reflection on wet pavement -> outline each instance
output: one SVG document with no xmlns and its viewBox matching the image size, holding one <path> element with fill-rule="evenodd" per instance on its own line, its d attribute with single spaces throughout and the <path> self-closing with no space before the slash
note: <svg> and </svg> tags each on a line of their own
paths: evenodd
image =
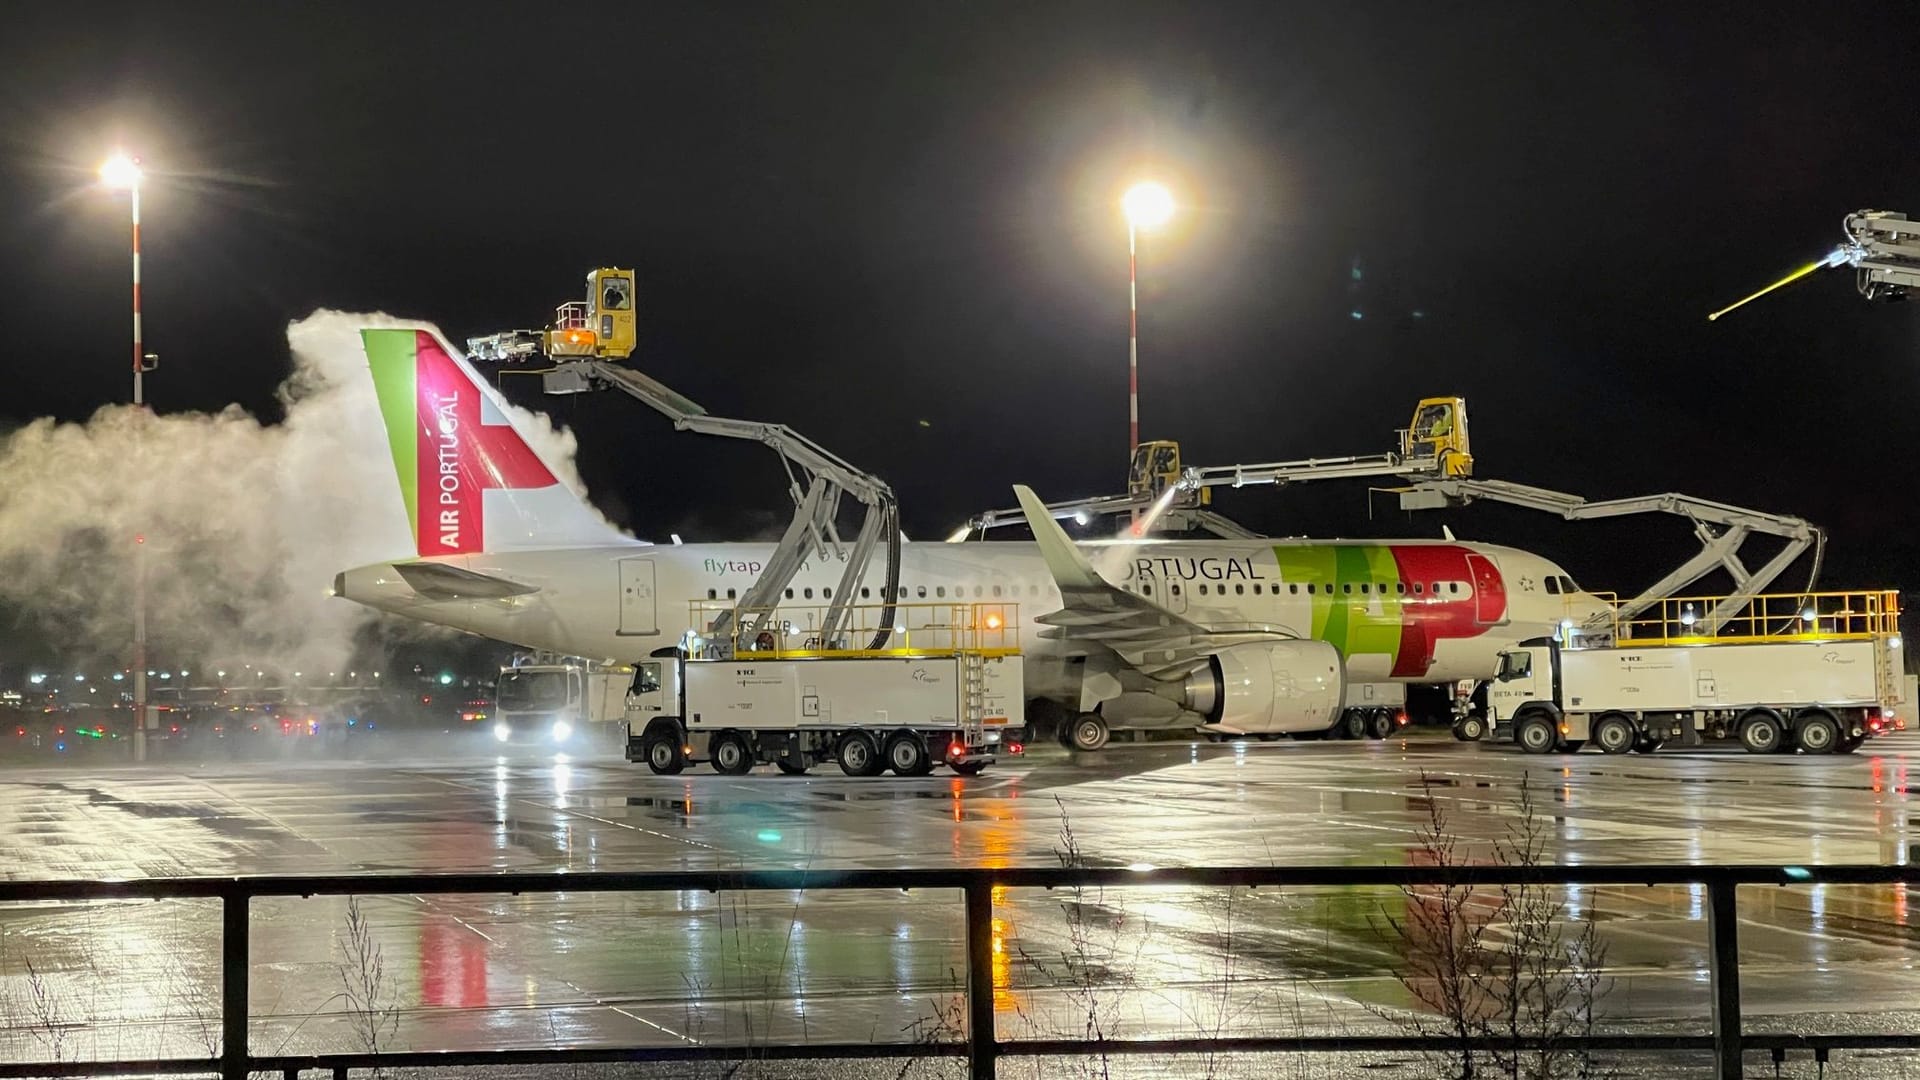
<svg viewBox="0 0 1920 1080">
<path fill-rule="evenodd" d="M 617 760 L 453 760 L 407 764 L 14 771 L 0 782 L 0 868 L 15 879 L 311 873 L 1054 865 L 1068 846 L 1094 865 L 1407 864 L 1431 801 L 1466 848 L 1481 853 L 1509 827 L 1524 775 L 1561 862 L 1907 862 L 1909 735 L 1872 757 L 1759 758 L 1730 754 L 1543 759 L 1445 742 L 1119 746 L 1099 757 L 1043 752 L 972 779 L 655 775 Z M 391 1044 L 407 1048 L 945 1038 L 965 967 L 959 896 L 821 891 L 798 894 L 371 896 L 361 901 L 399 1023 Z M 1162 888 L 1059 894 L 1014 890 L 997 893 L 992 976 L 1002 1038 L 1081 1034 L 1093 1002 L 1107 1036 L 1385 1032 L 1412 1002 L 1395 977 L 1404 947 L 1382 929 L 1410 902 L 1393 890 L 1202 890 Z M 211 903 L 183 902 L 17 906 L 0 912 L 0 1051 L 7 1059 L 204 1053 L 217 1039 L 218 910 Z M 1751 1030 L 1845 1030 L 1916 1030 L 1914 932 L 1904 888 L 1801 887 L 1742 891 L 1743 992 Z M 1703 891 L 1696 888 L 1567 887 L 1561 899 L 1572 916 L 1593 916 L 1607 948 L 1606 1027 L 1701 1032 L 1708 1012 Z M 257 900 L 253 906 L 255 1050 L 355 1049 L 357 1015 L 342 1003 L 344 898 Z"/>
</svg>

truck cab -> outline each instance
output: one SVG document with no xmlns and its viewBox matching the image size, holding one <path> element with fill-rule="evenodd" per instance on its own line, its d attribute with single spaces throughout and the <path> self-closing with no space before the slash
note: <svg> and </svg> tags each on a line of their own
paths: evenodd
<svg viewBox="0 0 1920 1080">
<path fill-rule="evenodd" d="M 492 734 L 497 742 L 566 750 L 588 746 L 593 725 L 625 719 L 624 698 L 629 674 L 624 665 L 603 669 L 576 662 L 514 664 L 501 670 L 496 687 Z"/>
<path fill-rule="evenodd" d="M 1530 705 L 1550 707 L 1555 710 L 1561 709 L 1555 677 L 1558 655 L 1551 639 L 1535 639 L 1501 653 L 1495 678 L 1487 689 L 1488 718 L 1497 736 L 1507 734 L 1516 715 Z"/>
</svg>

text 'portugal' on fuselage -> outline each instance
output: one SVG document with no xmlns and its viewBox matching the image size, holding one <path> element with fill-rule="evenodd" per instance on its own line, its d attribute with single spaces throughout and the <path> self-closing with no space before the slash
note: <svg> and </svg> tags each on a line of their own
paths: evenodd
<svg viewBox="0 0 1920 1080">
<path fill-rule="evenodd" d="M 1048 518 L 1032 542 L 903 544 L 900 574 L 901 621 L 910 636 L 919 603 L 1017 602 L 1028 623 L 1049 626 L 1024 638 L 1028 691 L 1078 711 L 1188 675 L 1209 656 L 1254 641 L 1318 640 L 1338 651 L 1348 680 L 1432 683 L 1492 677 L 1500 650 L 1520 640 L 1553 635 L 1566 619 L 1581 624 L 1605 608 L 1550 561 L 1514 548 L 1452 541 L 1184 540 L 1068 543 Z M 510 424 L 506 402 L 431 328 L 366 330 L 362 334 L 416 548 L 414 556 L 346 571 L 335 580 L 336 594 L 377 609 L 539 650 L 627 662 L 683 641 L 694 604 L 743 596 L 774 550 L 768 543 L 653 545 L 623 537 L 557 479 Z M 787 595 L 799 633 L 830 600 L 842 567 L 810 564 L 795 578 Z M 859 602 L 880 603 L 883 573 L 877 566 L 860 586 Z M 1307 717 L 1247 730 L 1302 730 Z M 1262 667 L 1277 685 L 1298 673 Z M 1074 579 L 1074 562 L 1090 567 L 1097 579 Z M 1089 670 L 1114 675 L 1090 691 Z"/>
</svg>

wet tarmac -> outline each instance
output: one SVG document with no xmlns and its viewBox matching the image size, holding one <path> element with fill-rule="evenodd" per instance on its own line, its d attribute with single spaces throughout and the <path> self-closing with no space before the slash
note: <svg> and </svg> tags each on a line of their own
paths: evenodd
<svg viewBox="0 0 1920 1080">
<path fill-rule="evenodd" d="M 1546 759 L 1424 735 L 1386 743 L 1121 744 L 1098 756 L 1044 750 L 971 779 L 755 775 L 660 777 L 616 759 L 513 758 L 15 769 L 0 774 L 0 871 L 15 879 L 311 873 L 1060 865 L 1420 864 L 1428 811 L 1438 809 L 1465 857 L 1481 858 L 1516 824 L 1524 778 L 1551 862 L 1907 862 L 1909 766 L 1920 766 L 1920 735 L 1894 735 L 1850 757 L 1753 757 L 1735 753 Z M 960 1037 L 964 951 L 958 895 L 822 892 L 771 894 L 393 896 L 255 902 L 252 1046 L 257 1053 L 356 1050 L 368 1036 L 397 1049 L 839 1041 L 913 1042 Z M 1079 1037 L 1091 1026 L 1108 1038 L 1401 1032 L 1422 1010 L 1399 979 L 1415 946 L 1394 930 L 1420 901 L 1389 890 L 1108 890 L 1072 895 L 1013 891 L 997 896 L 993 975 L 1001 1038 Z M 0 1059 L 204 1054 L 217 1043 L 218 911 L 206 902 L 20 906 L 0 913 Z M 1920 1031 L 1920 974 L 1905 890 L 1808 887 L 1742 891 L 1743 1002 L 1750 1031 Z M 1553 898 L 1576 920 L 1591 918 L 1606 950 L 1597 1025 L 1604 1030 L 1704 1033 L 1708 1009 L 1703 891 L 1684 888 L 1569 888 Z M 1112 1075 L 1344 1075 L 1362 1063 L 1213 1067 L 1115 1063 Z M 1920 1076 L 1920 1066 L 1886 1054 L 1853 1057 L 1836 1076 Z M 1367 1075 L 1428 1076 L 1426 1063 L 1386 1060 Z M 349 957 L 356 943 L 377 947 L 379 976 Z M 1706 1066 L 1668 1057 L 1658 1075 L 1695 1075 Z M 927 1061 L 914 1071 L 949 1076 L 953 1067 Z"/>
</svg>

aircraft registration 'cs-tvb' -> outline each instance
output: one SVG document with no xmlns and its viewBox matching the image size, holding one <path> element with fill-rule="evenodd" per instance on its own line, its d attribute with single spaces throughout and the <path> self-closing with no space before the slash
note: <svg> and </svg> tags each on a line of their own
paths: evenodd
<svg viewBox="0 0 1920 1080">
<path fill-rule="evenodd" d="M 1345 681 L 1435 683 L 1492 677 L 1502 647 L 1553 634 L 1566 618 L 1581 623 L 1606 609 L 1549 560 L 1514 548 L 1452 541 L 1160 540 L 1073 542 L 1026 488 L 1015 489 L 1037 539 L 1033 542 L 909 543 L 902 545 L 897 618 L 911 636 L 919 603 L 1017 602 L 1047 628 L 1024 644 L 1029 714 L 1099 715 L 1105 727 L 1194 728 L 1223 733 L 1305 733 L 1325 730 L 1341 714 Z M 415 556 L 349 570 L 336 577 L 334 593 L 373 608 L 539 650 L 609 661 L 633 661 L 681 643 L 693 604 L 743 595 L 773 552 L 770 543 L 654 545 L 620 535 L 562 483 L 513 428 L 504 401 L 436 332 L 425 329 L 368 329 L 362 336 L 416 546 Z M 796 614 L 837 585 L 841 567 L 809 565 L 791 582 Z M 882 602 L 882 570 L 876 567 L 859 589 L 862 602 Z"/>
</svg>

